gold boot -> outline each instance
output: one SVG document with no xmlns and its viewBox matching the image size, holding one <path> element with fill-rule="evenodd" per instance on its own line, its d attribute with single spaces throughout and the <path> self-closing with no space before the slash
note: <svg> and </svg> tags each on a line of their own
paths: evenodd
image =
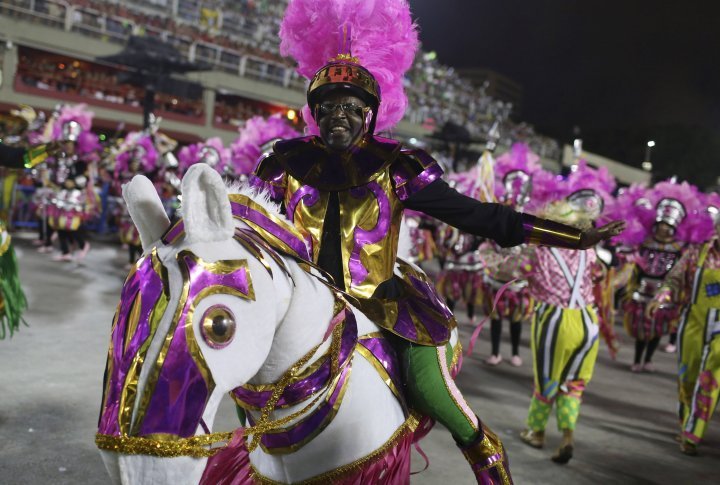
<svg viewBox="0 0 720 485">
<path fill-rule="evenodd" d="M 567 464 L 573 456 L 573 430 L 563 430 L 563 438 L 561 446 L 558 448 L 551 458 L 553 462 L 560 464 Z"/>
<path fill-rule="evenodd" d="M 534 431 L 530 429 L 526 429 L 520 433 L 520 437 L 523 442 L 530 446 L 535 448 L 540 449 L 544 447 L 545 435 L 545 431 Z"/>
<path fill-rule="evenodd" d="M 478 485 L 512 485 L 513 483 L 509 468 L 509 464 L 505 450 L 500 440 L 489 428 L 481 424 L 481 431 L 475 441 L 465 446 L 458 445 L 469 464 L 476 478 Z"/>
</svg>

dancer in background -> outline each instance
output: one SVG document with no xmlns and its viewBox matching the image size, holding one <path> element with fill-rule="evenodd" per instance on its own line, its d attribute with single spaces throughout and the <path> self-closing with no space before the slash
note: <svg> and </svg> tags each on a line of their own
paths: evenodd
<svg viewBox="0 0 720 485">
<path fill-rule="evenodd" d="M 511 342 L 511 365 L 518 367 L 522 364 L 519 349 L 523 321 L 529 318 L 532 312 L 532 300 L 523 276 L 531 269 L 530 262 L 523 250 L 523 245 L 505 249 L 490 240 L 483 243 L 479 250 L 481 260 L 488 262 L 493 269 L 483 271 L 483 312 L 491 317 L 491 355 L 484 362 L 492 367 L 501 363 L 500 345 L 503 319 L 509 321 Z M 508 152 L 498 157 L 494 170 L 495 174 L 495 199 L 523 213 L 532 199 L 533 178 L 542 171 L 538 156 L 524 143 L 515 143 Z M 503 292 L 498 299 L 499 291 L 503 288 Z"/>
<path fill-rule="evenodd" d="M 601 270 L 597 265 L 595 250 L 579 251 L 541 246 L 529 248 L 532 270 L 527 273 L 530 293 L 536 301 L 531 328 L 531 346 L 534 375 L 534 389 L 527 419 L 527 427 L 521 434 L 521 440 L 532 447 L 543 448 L 545 441 L 545 431 L 552 407 L 556 406 L 557 425 L 563 436 L 561 445 L 552 456 L 554 463 L 565 464 L 572 458 L 574 450 L 574 437 L 583 393 L 592 378 L 598 351 L 598 318 L 594 305 L 593 286 Z M 545 181 L 556 188 L 545 193 L 553 193 L 546 208 L 539 212 L 545 217 L 584 230 L 591 228 L 601 215 L 615 184 L 605 169 L 593 170 L 581 161 L 566 181 Z"/>
<path fill-rule="evenodd" d="M 706 223 L 710 230 L 702 231 L 699 227 L 696 233 L 698 238 L 705 232 L 711 240 L 699 246 L 691 246 L 667 276 L 663 285 L 647 308 L 648 319 L 653 319 L 663 304 L 672 303 L 685 306 L 678 331 L 678 377 L 680 436 L 680 450 L 687 455 L 697 455 L 697 448 L 703 438 L 717 405 L 720 392 L 720 237 L 720 218 L 718 212 L 720 198 L 715 193 L 708 201 L 714 221 Z M 713 222 L 716 228 L 712 232 Z"/>
<path fill-rule="evenodd" d="M 623 305 L 625 330 L 635 341 L 635 353 L 631 372 L 655 372 L 652 358 L 662 336 L 671 333 L 676 326 L 679 313 L 678 307 L 671 302 L 667 302 L 655 311 L 652 319 L 647 316 L 646 307 L 657 293 L 667 275 L 681 257 L 688 244 L 699 243 L 697 225 L 702 224 L 705 213 L 697 188 L 686 183 L 680 184 L 669 181 L 659 183 L 647 192 L 647 197 L 640 200 L 626 217 L 638 221 L 630 224 L 641 229 L 619 237 L 620 241 L 630 245 L 638 243 L 639 247 L 625 256 L 627 262 L 633 265 L 634 270 L 627 287 Z"/>
</svg>

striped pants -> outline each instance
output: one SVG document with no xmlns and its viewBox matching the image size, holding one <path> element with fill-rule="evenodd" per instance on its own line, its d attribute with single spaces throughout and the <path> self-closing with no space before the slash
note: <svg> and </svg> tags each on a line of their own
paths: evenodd
<svg viewBox="0 0 720 485">
<path fill-rule="evenodd" d="M 527 421 L 528 428 L 537 432 L 545 430 L 553 403 L 556 403 L 557 424 L 560 430 L 574 430 L 577 422 L 582 394 L 592 376 L 598 352 L 599 338 L 599 331 L 597 314 L 591 306 L 575 309 L 562 308 L 544 303 L 537 303 L 532 320 L 531 333 L 531 346 L 534 369 L 534 390 Z"/>
<path fill-rule="evenodd" d="M 720 391 L 720 309 L 709 309 L 698 316 L 692 307 L 682 322 L 678 332 L 679 398 L 679 412 L 683 438 L 696 444 L 701 441 L 718 403 Z"/>
</svg>

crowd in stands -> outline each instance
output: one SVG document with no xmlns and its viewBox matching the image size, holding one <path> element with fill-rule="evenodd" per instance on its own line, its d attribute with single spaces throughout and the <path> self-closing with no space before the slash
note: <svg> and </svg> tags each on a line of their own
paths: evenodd
<svg viewBox="0 0 720 485">
<path fill-rule="evenodd" d="M 279 55 L 277 30 L 288 0 L 63 0 L 36 0 L 32 3 L 37 11 L 47 14 L 65 15 L 59 5 L 72 5 L 72 30 L 92 35 L 93 29 L 105 32 L 110 40 L 123 41 L 130 34 L 160 36 L 186 55 L 190 56 L 190 46 L 194 44 L 194 54 L 198 60 L 215 62 L 218 68 L 237 73 L 241 56 L 251 56 L 258 60 L 246 63 L 249 67 L 243 75 L 296 88 L 303 88 L 292 68 L 292 63 Z M 501 143 L 522 140 L 543 156 L 554 158 L 559 156 L 559 146 L 555 141 L 536 135 L 530 125 L 513 123 L 508 118 L 513 106 L 486 95 L 482 87 L 475 87 L 458 75 L 452 68 L 442 65 L 433 55 L 421 54 L 407 76 L 407 89 L 410 102 L 407 119 L 413 122 L 436 128 L 449 121 L 468 127 L 473 137 L 482 138 L 489 130 L 495 120 L 501 120 Z M 244 113 L 245 107 L 239 113 L 229 108 L 214 118 L 224 123 Z M 0 6 L 4 3 L 30 8 L 30 0 L 0 0 Z M 0 14 L 8 12 L 3 7 Z"/>
<path fill-rule="evenodd" d="M 89 62 L 81 61 L 67 57 L 27 48 L 21 48 L 17 72 L 17 80 L 26 86 L 46 90 L 50 90 L 139 108 L 145 95 L 145 90 L 140 87 L 118 82 L 117 76 L 119 71 L 113 68 Z M 159 92 L 156 96 L 156 106 L 159 110 L 192 117 L 203 116 L 203 100 L 182 99 Z"/>
</svg>

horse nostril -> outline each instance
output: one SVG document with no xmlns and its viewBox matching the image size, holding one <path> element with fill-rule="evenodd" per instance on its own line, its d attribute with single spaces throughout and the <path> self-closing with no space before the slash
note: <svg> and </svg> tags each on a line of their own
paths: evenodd
<svg viewBox="0 0 720 485">
<path fill-rule="evenodd" d="M 214 305 L 204 312 L 201 324 L 201 333 L 204 340 L 211 348 L 218 349 L 226 347 L 232 340 L 234 336 L 236 328 L 236 324 L 234 316 L 230 309 L 223 305 Z"/>
</svg>

